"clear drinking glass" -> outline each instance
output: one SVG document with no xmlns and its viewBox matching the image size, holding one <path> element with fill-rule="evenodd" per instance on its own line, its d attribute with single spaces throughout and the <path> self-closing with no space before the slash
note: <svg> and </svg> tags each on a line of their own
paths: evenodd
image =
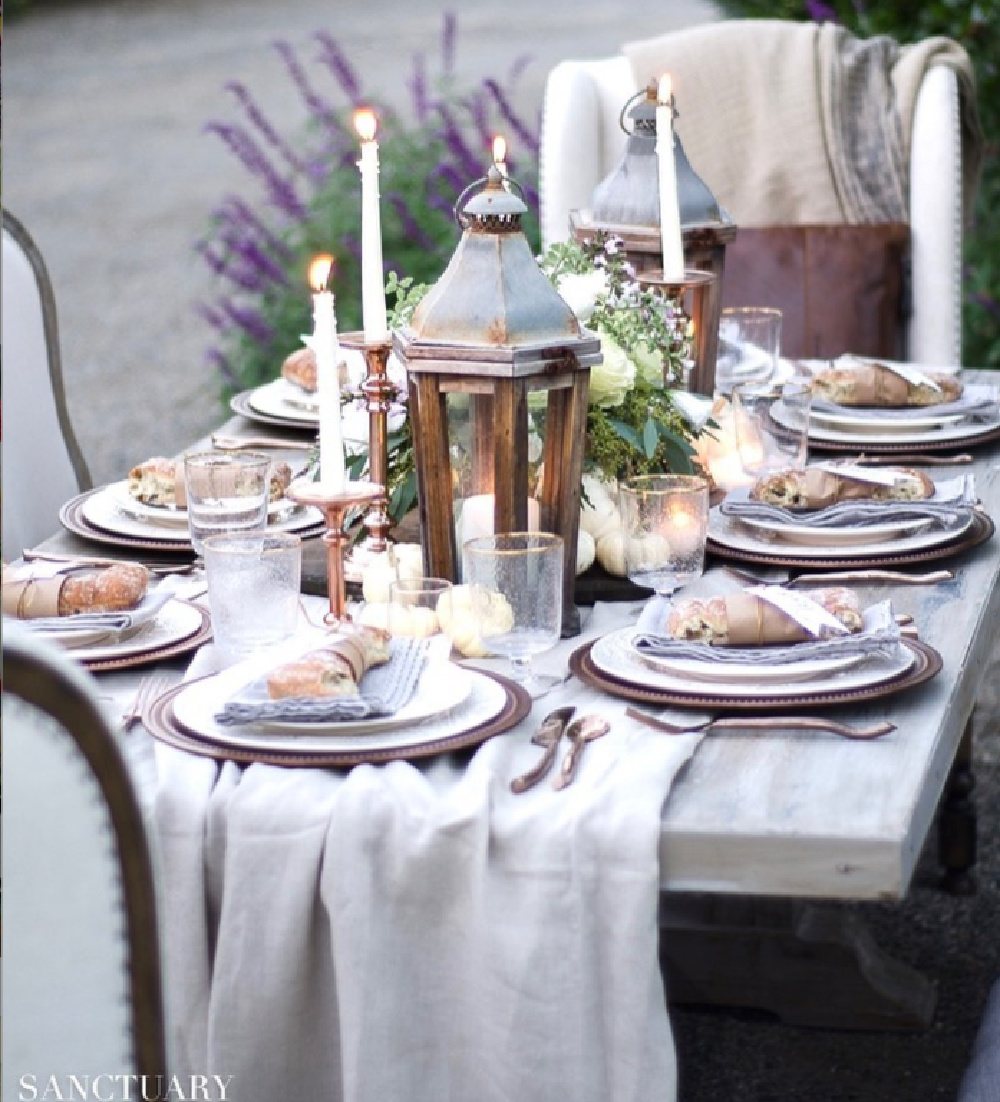
<svg viewBox="0 0 1000 1102">
<path fill-rule="evenodd" d="M 473 610 L 482 640 L 486 648 L 509 659 L 514 677 L 533 695 L 539 695 L 560 679 L 537 674 L 531 667 L 532 657 L 555 646 L 561 636 L 563 595 L 563 541 L 561 537 L 541 532 L 523 532 L 478 537 L 463 544 L 463 580 L 473 587 Z"/>
<path fill-rule="evenodd" d="M 715 386 L 716 395 L 730 395 L 734 386 L 742 383 L 764 383 L 772 377 L 777 368 L 780 349 L 783 317 L 781 310 L 765 307 L 731 307 L 723 310 L 720 317 L 719 342 L 716 365 Z"/>
<path fill-rule="evenodd" d="M 437 611 L 438 603 L 443 595 L 451 590 L 453 584 L 445 578 L 418 578 L 391 581 L 389 589 L 388 628 L 392 635 L 422 638 L 440 633 L 441 629 Z"/>
<path fill-rule="evenodd" d="M 759 476 L 786 469 L 803 469 L 807 458 L 811 389 L 807 380 L 792 379 L 783 384 L 758 386 L 745 385 L 734 387 L 732 401 L 736 439 L 742 468 L 747 475 Z"/>
<path fill-rule="evenodd" d="M 258 649 L 280 642 L 294 634 L 298 623 L 301 580 L 301 539 L 292 533 L 224 534 L 206 536 L 203 550 L 214 641 L 222 663 L 228 665 L 247 657 Z"/>
<path fill-rule="evenodd" d="M 709 484 L 701 475 L 640 475 L 627 479 L 619 486 L 619 507 L 623 529 L 625 566 L 628 577 L 637 585 L 652 589 L 659 595 L 668 596 L 703 572 L 709 510 Z"/>
<path fill-rule="evenodd" d="M 204 452 L 187 455 L 184 459 L 185 485 L 190 536 L 195 553 L 202 555 L 206 537 L 217 534 L 233 532 L 245 534 L 264 531 L 267 521 L 271 459 L 267 454 L 253 452 L 225 453 Z"/>
</svg>

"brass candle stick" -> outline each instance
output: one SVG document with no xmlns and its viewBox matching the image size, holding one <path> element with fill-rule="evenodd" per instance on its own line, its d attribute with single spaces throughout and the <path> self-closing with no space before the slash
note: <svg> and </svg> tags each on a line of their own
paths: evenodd
<svg viewBox="0 0 1000 1102">
<path fill-rule="evenodd" d="M 360 350 L 365 358 L 367 373 L 360 389 L 366 398 L 369 420 L 369 475 L 372 483 L 386 487 L 388 475 L 388 416 L 392 403 L 398 396 L 398 388 L 388 379 L 387 364 L 392 345 L 390 337 L 382 341 L 368 341 L 360 331 L 340 335 L 339 340 L 343 347 Z M 383 494 L 372 504 L 363 521 L 369 534 L 360 546 L 367 552 L 385 551 L 392 522 L 388 512 L 388 498 L 383 488 Z"/>
<path fill-rule="evenodd" d="M 680 304 L 687 293 L 691 293 L 691 308 L 683 307 L 694 327 L 693 365 L 689 376 L 685 380 L 686 388 L 694 393 L 712 396 L 714 391 L 716 358 L 718 339 L 717 321 L 714 325 L 709 300 L 716 278 L 715 273 L 690 269 L 686 270 L 683 279 L 665 278 L 662 269 L 652 269 L 638 273 L 637 280 L 641 287 L 655 289 L 663 299 L 676 301 Z"/>
<path fill-rule="evenodd" d="M 323 512 L 327 528 L 322 538 L 327 548 L 327 563 L 329 610 L 323 621 L 332 628 L 352 620 L 347 610 L 344 565 L 344 548 L 347 538 L 344 532 L 345 517 L 352 508 L 370 505 L 386 495 L 384 485 L 363 481 L 348 481 L 342 490 L 335 489 L 328 484 L 298 479 L 287 488 L 286 496 L 301 504 L 316 507 Z"/>
</svg>

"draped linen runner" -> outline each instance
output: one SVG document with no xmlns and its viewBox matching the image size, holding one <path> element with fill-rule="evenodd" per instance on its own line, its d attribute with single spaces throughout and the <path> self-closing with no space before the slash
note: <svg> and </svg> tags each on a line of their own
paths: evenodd
<svg viewBox="0 0 1000 1102">
<path fill-rule="evenodd" d="M 680 113 L 676 127 L 692 165 L 740 227 L 800 224 L 907 222 L 909 143 L 917 91 L 928 67 L 941 64 L 953 69 L 958 77 L 962 122 L 963 210 L 968 222 L 978 186 L 983 141 L 971 62 L 961 45 L 940 36 L 902 47 L 884 35 L 861 41 L 836 24 L 769 20 L 726 20 L 624 45 L 638 88 L 670 71 Z"/>
<path fill-rule="evenodd" d="M 175 1072 L 230 1075 L 240 1102 L 398 1099 L 545 1102 L 564 1096 L 578 1102 L 672 1102 L 676 1097 L 676 1061 L 658 959 L 659 840 L 662 808 L 677 773 L 701 736 L 666 739 L 624 717 L 624 705 L 573 682 L 544 696 L 517 731 L 489 740 L 471 756 L 441 756 L 419 766 L 401 762 L 342 771 L 223 765 L 157 744 L 153 829 L 162 876 L 168 1015 Z M 536 762 L 540 751 L 528 739 L 546 713 L 568 701 L 611 720 L 612 732 L 586 747 L 576 781 L 560 793 L 547 781 L 520 797 L 511 795 L 508 782 Z M 592 634 L 621 625 L 621 612 L 596 607 Z M 197 656 L 188 676 L 206 672 L 211 647 Z M 579 639 L 563 644 L 554 659 L 563 660 Z"/>
</svg>

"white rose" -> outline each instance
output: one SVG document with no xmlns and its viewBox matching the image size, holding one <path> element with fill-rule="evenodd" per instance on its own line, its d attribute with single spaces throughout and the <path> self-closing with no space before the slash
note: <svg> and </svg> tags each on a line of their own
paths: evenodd
<svg viewBox="0 0 1000 1102">
<path fill-rule="evenodd" d="M 581 322 L 586 323 L 593 313 L 598 295 L 607 292 L 607 283 L 606 274 L 601 270 L 596 270 L 583 274 L 568 274 L 559 279 L 556 290 Z"/>
<path fill-rule="evenodd" d="M 589 401 L 603 408 L 613 407 L 621 404 L 634 385 L 636 372 L 635 364 L 618 344 L 609 336 L 601 330 L 600 337 L 603 362 L 591 368 L 590 378 Z"/>
</svg>

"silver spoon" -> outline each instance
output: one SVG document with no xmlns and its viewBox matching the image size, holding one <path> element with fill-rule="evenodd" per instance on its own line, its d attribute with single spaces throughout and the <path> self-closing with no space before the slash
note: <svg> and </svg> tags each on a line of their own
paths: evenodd
<svg viewBox="0 0 1000 1102">
<path fill-rule="evenodd" d="M 566 735 L 572 745 L 564 758 L 559 772 L 553 782 L 553 789 L 561 790 L 570 784 L 574 777 L 577 766 L 585 744 L 605 735 L 610 729 L 610 724 L 597 714 L 588 714 L 577 719 L 566 729 Z"/>
</svg>

